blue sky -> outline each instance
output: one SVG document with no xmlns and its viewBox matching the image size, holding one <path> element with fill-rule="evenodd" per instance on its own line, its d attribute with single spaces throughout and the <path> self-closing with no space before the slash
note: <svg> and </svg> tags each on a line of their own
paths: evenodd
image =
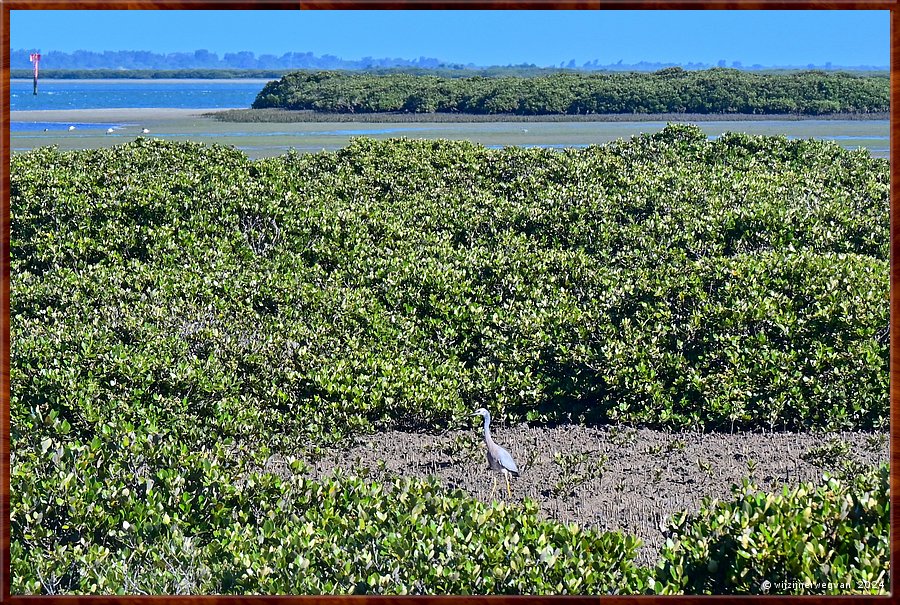
<svg viewBox="0 0 900 605">
<path fill-rule="evenodd" d="M 767 65 L 889 65 L 889 11 L 274 11 L 41 11 L 11 10 L 10 40 L 12 49 L 73 50 L 147 50 L 161 53 L 205 49 L 220 54 L 249 50 L 257 54 L 281 54 L 291 51 L 335 55 L 344 59 L 433 57 L 447 62 L 486 65 L 532 63 L 545 67 L 574 59 L 577 64 L 596 59 L 601 63 L 674 62 L 716 63 L 721 60 Z"/>
</svg>

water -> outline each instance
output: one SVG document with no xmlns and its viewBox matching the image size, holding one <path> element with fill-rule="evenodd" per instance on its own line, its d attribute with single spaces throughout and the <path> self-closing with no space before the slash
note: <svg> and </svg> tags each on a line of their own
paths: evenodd
<svg viewBox="0 0 900 605">
<path fill-rule="evenodd" d="M 28 132 L 39 131 L 46 132 L 69 131 L 70 127 L 74 126 L 76 130 L 101 130 L 105 131 L 109 128 L 120 128 L 124 125 L 117 123 L 93 122 L 37 122 L 17 121 L 10 124 L 10 132 Z"/>
<path fill-rule="evenodd" d="M 11 116 L 11 147 L 14 152 L 47 145 L 57 145 L 62 149 L 95 148 L 118 144 L 142 135 L 141 130 L 149 126 L 149 136 L 173 140 L 191 140 L 232 145 L 254 158 L 281 154 L 290 149 L 306 152 L 340 149 L 356 136 L 466 139 L 494 148 L 509 146 L 559 148 L 570 147 L 579 148 L 661 130 L 665 122 L 613 122 L 363 123 L 227 123 L 196 115 L 186 115 L 189 111 L 249 107 L 267 80 L 41 80 L 38 96 L 32 95 L 32 80 L 11 80 L 11 110 L 83 110 L 133 108 L 132 113 L 116 117 L 84 114 L 50 117 L 39 114 Z M 768 121 L 714 121 L 697 123 L 711 139 L 731 130 L 762 135 L 783 135 L 791 139 L 812 139 L 831 140 L 849 149 L 866 148 L 875 157 L 889 157 L 888 120 L 818 120 Z M 164 115 L 152 108 L 177 108 L 185 115 Z"/>
<path fill-rule="evenodd" d="M 156 108 L 213 109 L 249 107 L 268 80 L 194 80 L 190 79 L 130 80 L 40 80 L 38 96 L 33 94 L 33 81 L 29 79 L 12 79 L 10 90 L 10 111 L 26 110 L 100 109 L 105 108 Z"/>
</svg>

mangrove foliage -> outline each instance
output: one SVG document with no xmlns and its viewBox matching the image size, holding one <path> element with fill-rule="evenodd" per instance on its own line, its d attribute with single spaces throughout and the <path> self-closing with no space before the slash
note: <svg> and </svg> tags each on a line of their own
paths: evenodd
<svg viewBox="0 0 900 605">
<path fill-rule="evenodd" d="M 396 73 L 376 74 L 327 71 L 290 73 L 266 85 L 253 103 L 253 109 L 270 108 L 345 113 L 396 112 L 423 113 L 555 115 L 670 113 L 721 114 L 790 114 L 823 115 L 837 113 L 879 113 L 889 111 L 889 78 L 885 76 L 856 75 L 818 71 L 762 74 L 722 68 L 690 72 L 674 66 L 654 73 L 563 73 L 526 77 L 491 77 L 477 76 L 462 78 Z"/>
<path fill-rule="evenodd" d="M 636 539 L 540 519 L 533 503 L 493 508 L 424 480 L 305 479 L 300 458 L 359 434 L 387 427 L 439 429 L 459 421 L 480 401 L 503 417 L 541 422 L 624 423 L 705 430 L 885 429 L 888 415 L 888 162 L 831 143 L 729 134 L 711 141 L 695 126 L 671 126 L 659 133 L 581 150 L 489 149 L 467 142 L 358 139 L 340 152 L 251 160 L 233 148 L 142 139 L 109 149 L 67 152 L 48 147 L 13 156 L 11 163 L 11 592 L 563 593 L 753 592 L 762 576 L 855 582 L 851 590 L 812 588 L 820 592 L 884 592 L 887 564 L 887 468 L 845 482 L 769 497 L 744 487 L 731 504 L 711 503 L 695 517 L 675 519 L 658 570 L 635 565 Z M 286 464 L 281 473 L 266 470 L 275 454 Z"/>
</svg>

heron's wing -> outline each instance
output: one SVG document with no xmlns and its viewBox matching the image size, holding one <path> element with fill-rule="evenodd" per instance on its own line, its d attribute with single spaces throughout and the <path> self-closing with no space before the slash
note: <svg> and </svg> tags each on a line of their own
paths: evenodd
<svg viewBox="0 0 900 605">
<path fill-rule="evenodd" d="M 502 447 L 498 446 L 498 457 L 501 464 L 504 468 L 513 473 L 518 474 L 518 470 L 516 465 L 514 461 L 509 452 Z"/>
<path fill-rule="evenodd" d="M 486 450 L 486 454 L 488 465 L 491 470 L 500 470 L 496 461 L 492 456 L 490 450 L 490 449 Z"/>
</svg>

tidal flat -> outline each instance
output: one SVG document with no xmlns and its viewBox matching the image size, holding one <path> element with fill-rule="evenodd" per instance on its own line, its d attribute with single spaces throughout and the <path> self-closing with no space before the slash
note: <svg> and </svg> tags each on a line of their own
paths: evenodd
<svg viewBox="0 0 900 605">
<path fill-rule="evenodd" d="M 342 149 L 355 137 L 468 140 L 493 148 L 509 146 L 557 148 L 579 148 L 661 131 L 671 121 L 689 121 L 698 125 L 708 137 L 715 138 L 726 132 L 742 132 L 755 135 L 783 135 L 789 138 L 833 140 L 850 149 L 867 148 L 874 157 L 888 157 L 889 147 L 887 119 L 866 120 L 854 119 L 758 119 L 740 115 L 726 121 L 719 116 L 686 115 L 628 116 L 630 121 L 562 120 L 540 115 L 541 121 L 510 119 L 506 121 L 432 121 L 427 117 L 409 117 L 420 121 L 397 120 L 371 121 L 374 116 L 357 116 L 353 122 L 344 114 L 316 114 L 318 121 L 227 121 L 221 118 L 252 110 L 226 110 L 155 108 L 124 108 L 118 109 L 11 111 L 11 148 L 14 153 L 45 146 L 57 146 L 63 150 L 107 148 L 142 136 L 177 141 L 195 141 L 233 146 L 254 159 L 281 155 L 291 150 L 306 153 Z"/>
</svg>

